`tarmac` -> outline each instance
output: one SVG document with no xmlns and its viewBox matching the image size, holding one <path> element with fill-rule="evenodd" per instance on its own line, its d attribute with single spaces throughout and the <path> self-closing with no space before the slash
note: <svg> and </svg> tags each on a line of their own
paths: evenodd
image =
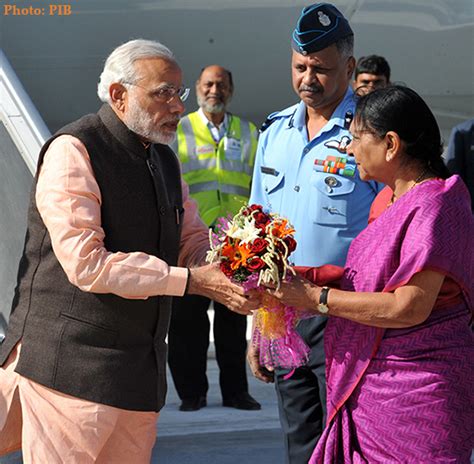
<svg viewBox="0 0 474 464">
<path fill-rule="evenodd" d="M 208 376 L 210 386 L 207 399 L 209 405 L 196 412 L 180 412 L 178 408 L 180 403 L 169 374 L 169 387 L 167 403 L 160 415 L 156 445 L 153 451 L 152 464 L 245 464 L 249 463 L 268 464 L 284 464 L 284 446 L 279 424 L 276 395 L 273 385 L 263 383 L 255 379 L 248 372 L 249 390 L 253 397 L 263 405 L 261 411 L 243 411 L 222 406 L 222 401 L 218 384 L 218 368 L 215 360 L 211 356 L 208 360 Z"/>
<path fill-rule="evenodd" d="M 284 464 L 284 444 L 279 423 L 276 394 L 273 384 L 266 384 L 255 379 L 248 370 L 247 376 L 249 383 L 249 392 L 262 406 L 261 411 L 244 411 L 222 406 L 222 400 L 218 383 L 219 371 L 215 358 L 213 339 L 213 310 L 211 305 L 209 312 L 210 323 L 210 348 L 208 354 L 207 372 L 209 383 L 209 389 L 207 397 L 207 406 L 198 411 L 190 412 L 182 412 L 178 410 L 180 402 L 168 370 L 168 392 L 166 404 L 159 416 L 157 441 L 153 451 L 152 464 L 243 464 Z M 251 335 L 251 320 L 247 325 L 247 340 Z"/>
</svg>

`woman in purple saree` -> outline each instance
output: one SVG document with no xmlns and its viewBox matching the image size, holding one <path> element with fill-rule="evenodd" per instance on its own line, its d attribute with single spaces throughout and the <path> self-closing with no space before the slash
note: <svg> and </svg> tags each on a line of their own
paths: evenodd
<svg viewBox="0 0 474 464">
<path fill-rule="evenodd" d="M 469 463 L 474 441 L 474 345 L 471 325 L 474 293 L 474 226 L 468 191 L 458 176 L 450 177 L 442 161 L 440 133 L 433 115 L 421 98 L 410 89 L 395 86 L 370 93 L 360 100 L 351 129 L 353 140 L 348 148 L 353 152 L 362 178 L 385 182 L 394 192 L 390 206 L 353 241 L 348 256 L 340 290 L 324 290 L 298 277 L 273 293 L 286 304 L 301 308 L 317 308 L 322 293 L 327 295 L 327 305 L 329 320 L 325 333 L 328 410 L 327 425 L 309 463 Z"/>
</svg>

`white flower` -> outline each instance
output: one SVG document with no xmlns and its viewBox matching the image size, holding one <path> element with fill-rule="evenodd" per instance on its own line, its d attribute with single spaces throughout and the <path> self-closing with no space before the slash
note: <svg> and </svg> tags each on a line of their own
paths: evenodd
<svg viewBox="0 0 474 464">
<path fill-rule="evenodd" d="M 225 231 L 226 235 L 234 239 L 237 239 L 241 241 L 241 243 L 248 243 L 254 240 L 259 237 L 260 229 L 255 227 L 255 221 L 253 217 L 248 216 L 244 220 L 243 225 L 237 225 L 236 220 L 229 224 L 229 229 Z"/>
</svg>

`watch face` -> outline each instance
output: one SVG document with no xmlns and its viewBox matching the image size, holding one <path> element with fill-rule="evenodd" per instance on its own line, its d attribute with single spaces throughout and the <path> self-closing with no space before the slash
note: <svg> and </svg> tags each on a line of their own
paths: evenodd
<svg viewBox="0 0 474 464">
<path fill-rule="evenodd" d="M 324 314 L 328 313 L 329 307 L 325 304 L 320 303 L 317 308 L 320 313 Z"/>
</svg>

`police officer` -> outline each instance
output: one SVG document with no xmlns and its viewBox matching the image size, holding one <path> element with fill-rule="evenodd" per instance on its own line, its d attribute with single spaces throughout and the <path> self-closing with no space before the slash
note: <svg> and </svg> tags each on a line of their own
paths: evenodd
<svg viewBox="0 0 474 464">
<path fill-rule="evenodd" d="M 216 64 L 203 69 L 196 84 L 196 90 L 199 110 L 189 114 L 180 121 L 177 132 L 177 152 L 180 159 L 183 177 L 189 186 L 191 197 L 197 201 L 201 218 L 209 227 L 213 227 L 219 217 L 234 215 L 248 201 L 251 179 L 257 143 L 257 131 L 254 124 L 226 111 L 226 107 L 232 97 L 233 83 L 231 72 Z M 178 394 L 182 401 L 180 411 L 195 411 L 206 405 L 208 382 L 206 374 L 207 352 L 209 345 L 209 320 L 207 312 L 211 300 L 197 295 L 187 295 L 182 298 L 174 298 L 169 337 L 169 365 Z M 214 333 L 216 358 L 220 371 L 220 385 L 224 406 L 247 410 L 259 410 L 261 405 L 249 395 L 245 366 L 246 338 L 246 317 L 230 312 L 221 304 L 214 302 Z"/>
<path fill-rule="evenodd" d="M 292 36 L 292 84 L 301 102 L 269 116 L 259 139 L 250 202 L 262 204 L 268 210 L 280 213 L 288 218 L 296 230 L 297 250 L 292 254 L 295 265 L 316 266 L 325 264 L 344 265 L 348 248 L 352 240 L 366 226 L 370 205 L 380 187 L 375 183 L 361 181 L 353 158 L 345 151 L 350 138 L 349 127 L 354 109 L 354 95 L 350 83 L 355 64 L 353 53 L 353 32 L 347 20 L 336 7 L 325 2 L 304 8 Z M 284 379 L 288 371 L 278 370 L 273 374 L 259 364 L 258 355 L 254 347 L 249 348 L 248 358 L 252 371 L 257 378 L 267 382 L 275 381 L 279 405 L 280 419 L 284 433 L 288 462 L 298 464 L 308 461 L 322 431 L 325 409 L 325 393 L 323 335 L 326 320 L 321 316 L 299 322 L 298 330 L 311 349 L 308 365 L 296 370 L 288 379 Z"/>
</svg>

